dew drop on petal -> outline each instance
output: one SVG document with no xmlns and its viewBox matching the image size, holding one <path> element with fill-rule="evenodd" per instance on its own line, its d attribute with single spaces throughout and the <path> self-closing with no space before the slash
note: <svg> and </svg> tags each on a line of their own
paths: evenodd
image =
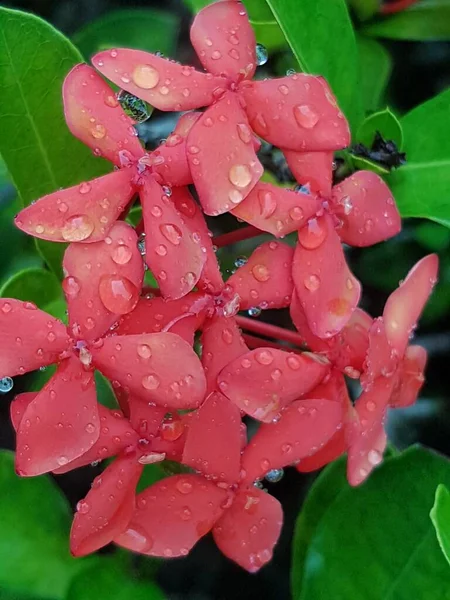
<svg viewBox="0 0 450 600">
<path fill-rule="evenodd" d="M 118 244 L 112 253 L 112 260 L 117 264 L 122 265 L 127 264 L 131 260 L 132 256 L 132 251 L 128 245 L 122 244 Z"/>
<path fill-rule="evenodd" d="M 149 65 L 145 64 L 141 64 L 136 66 L 132 74 L 132 78 L 135 85 L 142 89 L 152 89 L 157 86 L 160 79 L 159 73 L 156 69 Z"/>
<path fill-rule="evenodd" d="M 88 182 L 85 182 L 81 183 L 78 189 L 78 190 L 80 194 L 84 194 L 88 193 L 91 189 L 91 184 Z"/>
<path fill-rule="evenodd" d="M 238 123 L 236 127 L 237 127 L 237 129 L 238 135 L 241 141 L 247 144 L 251 142 L 252 138 L 252 134 L 250 129 L 247 124 L 243 123 Z"/>
<path fill-rule="evenodd" d="M 164 224 L 159 227 L 162 234 L 168 241 L 174 245 L 179 245 L 181 241 L 182 236 L 182 232 L 176 225 L 172 224 Z"/>
<path fill-rule="evenodd" d="M 298 125 L 306 129 L 311 129 L 317 124 L 319 120 L 319 116 L 310 105 L 296 105 L 293 110 L 295 119 Z"/>
<path fill-rule="evenodd" d="M 62 282 L 62 287 L 65 295 L 71 298 L 75 298 L 78 294 L 80 290 L 80 284 L 78 279 L 71 276 L 67 276 Z"/>
<path fill-rule="evenodd" d="M 92 136 L 96 139 L 103 139 L 106 135 L 106 130 L 104 126 L 100 124 L 97 124 L 89 130 Z"/>
<path fill-rule="evenodd" d="M 260 316 L 262 312 L 261 308 L 257 307 L 250 307 L 247 312 L 250 317 L 252 317 L 256 318 Z"/>
<path fill-rule="evenodd" d="M 158 376 L 154 374 L 147 374 L 142 380 L 142 385 L 145 389 L 149 390 L 153 390 L 157 389 L 160 385 L 160 380 Z"/>
<path fill-rule="evenodd" d="M 319 289 L 320 285 L 320 280 L 318 276 L 314 274 L 311 274 L 305 278 L 303 283 L 304 283 L 305 288 L 312 292 L 313 292 Z"/>
<path fill-rule="evenodd" d="M 226 328 L 222 331 L 222 340 L 227 344 L 231 344 L 233 341 L 233 334 L 231 330 L 232 329 Z"/>
<path fill-rule="evenodd" d="M 382 454 L 378 451 L 373 449 L 369 451 L 368 456 L 368 460 L 371 465 L 375 466 L 381 463 L 382 461 Z"/>
<path fill-rule="evenodd" d="M 274 195 L 271 191 L 260 190 L 258 193 L 258 198 L 260 206 L 260 211 L 262 218 L 266 219 L 272 216 L 275 211 L 277 207 L 277 203 Z"/>
<path fill-rule="evenodd" d="M 150 358 L 152 356 L 151 347 L 146 344 L 139 344 L 137 348 L 137 353 L 141 358 L 146 359 Z"/>
<path fill-rule="evenodd" d="M 86 215 L 74 215 L 66 220 L 62 229 L 61 234 L 64 240 L 68 242 L 77 242 L 82 241 L 90 237 L 94 230 L 94 222 Z"/>
<path fill-rule="evenodd" d="M 326 227 L 321 222 L 314 218 L 309 220 L 307 224 L 298 231 L 298 236 L 300 244 L 305 248 L 309 250 L 312 250 L 317 248 L 323 243 L 327 236 L 327 231 Z"/>
<path fill-rule="evenodd" d="M 229 179 L 231 183 L 237 187 L 241 188 L 245 188 L 250 184 L 252 179 L 252 175 L 250 169 L 246 165 L 240 164 L 235 164 L 230 168 L 229 173 Z"/>
<path fill-rule="evenodd" d="M 293 370 L 297 370 L 300 368 L 301 364 L 299 359 L 295 356 L 292 355 L 287 357 L 286 362 L 289 368 L 291 368 Z"/>
<path fill-rule="evenodd" d="M 267 282 L 270 278 L 270 274 L 269 270 L 265 265 L 261 264 L 258 264 L 252 267 L 252 274 L 255 279 L 260 282 Z"/>
<path fill-rule="evenodd" d="M 139 290 L 130 280 L 123 276 L 119 275 L 105 275 L 100 279 L 99 288 L 99 296 L 105 308 L 115 314 L 125 314 L 131 311 L 137 304 L 139 297 Z"/>
<path fill-rule="evenodd" d="M 117 99 L 126 115 L 138 123 L 142 123 L 148 119 L 150 115 L 150 112 L 146 103 L 136 96 L 122 89 L 117 95 Z M 134 131 L 132 135 L 136 135 Z"/>
<path fill-rule="evenodd" d="M 256 352 L 255 358 L 257 362 L 261 364 L 266 366 L 271 364 L 273 361 L 273 353 L 269 350 L 261 350 Z"/>
<path fill-rule="evenodd" d="M 241 192 L 235 189 L 231 190 L 228 195 L 229 198 L 233 204 L 238 204 L 243 200 L 243 196 Z"/>
<path fill-rule="evenodd" d="M 176 487 L 179 492 L 183 494 L 188 494 L 192 492 L 193 490 L 193 486 L 191 482 L 185 479 L 181 479 L 176 483 Z"/>
</svg>

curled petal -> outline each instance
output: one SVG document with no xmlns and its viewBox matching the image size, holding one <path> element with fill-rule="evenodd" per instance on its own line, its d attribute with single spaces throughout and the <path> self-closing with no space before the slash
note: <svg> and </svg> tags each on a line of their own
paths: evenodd
<svg viewBox="0 0 450 600">
<path fill-rule="evenodd" d="M 258 306 L 264 309 L 271 308 L 281 308 L 289 306 L 294 288 L 291 274 L 294 251 L 289 245 L 273 241 L 261 244 L 251 255 L 245 265 L 241 267 L 228 279 L 227 284 L 240 296 L 240 309 L 244 310 L 253 307 Z"/>
<path fill-rule="evenodd" d="M 88 243 L 103 240 L 128 204 L 135 193 L 135 189 L 131 181 L 133 173 L 132 169 L 123 169 L 75 186 L 46 195 L 20 212 L 15 219 L 16 226 L 27 234 L 43 239 L 56 242 L 81 242 Z"/>
<path fill-rule="evenodd" d="M 325 215 L 316 219 L 311 220 L 299 233 L 299 242 L 296 247 L 294 256 L 292 273 L 296 291 L 310 328 L 314 335 L 323 338 L 331 337 L 341 331 L 351 317 L 359 301 L 361 290 L 360 284 L 348 268 L 340 241 L 329 215 Z"/>
<path fill-rule="evenodd" d="M 230 362 L 249 351 L 242 337 L 241 332 L 234 318 L 216 315 L 207 320 L 203 329 L 201 338 L 202 348 L 202 354 L 201 358 L 207 382 L 207 395 L 215 390 L 217 386 L 217 377 L 222 369 Z"/>
<path fill-rule="evenodd" d="M 350 133 L 348 123 L 340 111 L 328 86 L 320 77 L 304 74 L 297 74 L 284 78 L 245 82 L 240 85 L 240 92 L 245 102 L 246 110 L 251 126 L 255 133 L 272 144 L 284 149 L 309 152 L 337 150 L 346 147 L 350 141 Z"/>
<path fill-rule="evenodd" d="M 389 297 L 384 308 L 383 319 L 388 340 L 399 356 L 403 355 L 409 340 L 409 336 L 413 331 L 437 280 L 438 266 L 438 258 L 436 254 L 431 254 L 422 259 L 414 266 L 400 285 Z"/>
<path fill-rule="evenodd" d="M 231 211 L 233 215 L 263 231 L 269 232 L 276 237 L 282 237 L 302 227 L 319 209 L 321 204 L 317 196 L 277 187 L 269 183 L 258 182 L 246 199 Z"/>
<path fill-rule="evenodd" d="M 93 57 L 92 63 L 102 74 L 121 88 L 141 98 L 156 108 L 163 111 L 184 111 L 211 105 L 214 100 L 218 90 L 224 89 L 226 82 L 223 78 L 201 73 L 194 69 L 141 50 L 120 48 L 122 49 L 101 52 Z"/>
<path fill-rule="evenodd" d="M 358 171 L 333 188 L 332 201 L 334 211 L 343 224 L 337 231 L 343 242 L 353 246 L 369 246 L 390 238 L 399 233 L 401 228 L 401 218 L 389 188 L 378 175 L 370 171 Z"/>
<path fill-rule="evenodd" d="M 301 185 L 307 186 L 311 192 L 319 194 L 326 198 L 330 198 L 332 189 L 333 161 L 334 156 L 332 152 L 298 152 L 287 150 L 283 150 L 288 165 L 297 182 Z"/>
<path fill-rule="evenodd" d="M 224 396 L 218 392 L 213 392 L 195 413 L 190 421 L 184 449 L 182 462 L 205 475 L 207 478 L 232 484 L 239 480 L 241 453 L 241 421 L 239 409 Z"/>
<path fill-rule="evenodd" d="M 172 409 L 197 408 L 203 401 L 206 389 L 206 381 L 200 361 L 190 345 L 176 334 L 170 333 L 117 336 L 106 338 L 101 346 L 92 348 L 93 364 L 107 377 L 118 382 L 130 393 L 138 399 Z"/>
<path fill-rule="evenodd" d="M 281 505 L 276 499 L 259 489 L 250 489 L 238 491 L 230 508 L 226 511 L 213 530 L 214 540 L 223 554 L 251 573 L 255 573 L 272 559 L 273 549 L 277 542 L 280 534 L 283 522 L 283 514 Z"/>
<path fill-rule="evenodd" d="M 143 491 L 136 499 L 136 509 L 127 530 L 115 539 L 116 543 L 132 551 L 154 556 L 168 557 L 185 556 L 202 536 L 208 533 L 223 512 L 222 505 L 227 497 L 227 492 L 201 477 L 193 474 L 171 476 L 162 480 Z"/>
<path fill-rule="evenodd" d="M 214 216 L 227 212 L 242 202 L 263 174 L 263 168 L 256 155 L 253 143 L 253 136 L 248 124 L 247 118 L 235 93 L 227 92 L 219 101 L 208 109 L 193 127 L 188 137 L 187 144 L 188 159 L 194 183 L 203 209 L 206 214 Z"/>
<path fill-rule="evenodd" d="M 177 334 L 193 346 L 195 332 L 200 328 L 211 308 L 212 301 L 210 296 L 202 292 L 191 292 L 182 298 L 175 300 L 167 300 L 161 297 L 149 298 L 140 298 L 136 308 L 130 313 L 124 316 L 115 331 L 119 335 L 125 335 L 147 333 L 157 333 L 165 331 Z"/>
<path fill-rule="evenodd" d="M 144 273 L 142 258 L 137 247 L 137 237 L 132 227 L 124 222 L 116 222 L 105 240 L 91 244 L 70 244 L 65 253 L 63 263 L 66 276 L 63 282 L 63 289 L 68 303 L 69 319 L 69 326 L 74 337 L 83 340 L 93 340 L 101 336 L 119 319 L 120 315 L 130 312 L 136 305 L 138 301 Z"/>
<path fill-rule="evenodd" d="M 186 221 L 186 225 L 190 228 L 191 234 L 198 241 L 205 256 L 205 261 L 202 272 L 197 285 L 201 289 L 210 293 L 219 293 L 222 289 L 224 285 L 218 262 L 215 254 L 210 232 L 201 209 L 195 201 L 187 188 L 180 188 L 173 191 L 172 200 L 176 208 Z"/>
<path fill-rule="evenodd" d="M 413 345 L 406 347 L 405 356 L 400 366 L 399 375 L 399 380 L 390 399 L 390 405 L 395 408 L 403 407 L 412 405 L 416 400 L 419 393 L 424 383 L 424 372 L 427 360 L 427 353 L 425 349 L 420 346 Z"/>
<path fill-rule="evenodd" d="M 65 326 L 58 320 L 38 309 L 31 303 L 8 298 L 0 300 L 0 377 L 20 375 L 58 361 L 60 354 L 66 350 L 69 344 L 69 339 Z"/>
<path fill-rule="evenodd" d="M 162 295 L 169 299 L 178 299 L 191 291 L 198 281 L 206 259 L 201 247 L 200 238 L 194 235 L 184 217 L 176 208 L 170 197 L 166 195 L 159 184 L 152 176 L 144 178 L 141 198 L 146 236 L 146 262 L 158 282 Z"/>
<path fill-rule="evenodd" d="M 12 424 L 15 431 L 17 432 L 24 414 L 30 403 L 34 400 L 38 393 L 39 392 L 27 392 L 16 395 L 10 405 L 10 415 Z"/>
<path fill-rule="evenodd" d="M 82 455 L 92 447 L 99 437 L 100 427 L 93 373 L 84 371 L 78 359 L 74 357 L 61 362 L 56 373 L 28 406 L 21 421 L 17 435 L 16 470 L 22 476 L 33 476 L 48 472 L 63 466 Z"/>
<path fill-rule="evenodd" d="M 109 543 L 116 537 L 126 530 L 135 509 L 135 489 L 143 469 L 134 456 L 121 456 L 105 469 L 94 481 L 91 489 L 85 498 L 78 503 L 71 530 L 70 541 L 70 548 L 73 556 L 82 556 L 94 552 Z"/>
<path fill-rule="evenodd" d="M 234 0 L 226 1 L 209 4 L 199 12 L 192 23 L 190 35 L 191 42 L 202 64 L 206 70 L 215 75 L 221 75 L 236 81 L 243 76 L 249 80 L 253 77 L 256 67 L 256 57 L 255 52 L 256 44 L 254 32 L 250 24 L 243 4 Z"/>
<path fill-rule="evenodd" d="M 79 64 L 72 69 L 65 79 L 63 86 L 63 98 L 65 115 L 68 126 L 73 135 L 94 150 L 96 154 L 102 156 L 116 165 L 121 166 L 120 151 L 126 151 L 135 161 L 145 154 L 133 126 L 133 121 L 124 112 L 113 91 L 93 68 L 85 64 Z"/>
<path fill-rule="evenodd" d="M 327 361 L 322 361 L 318 356 L 307 353 L 300 355 L 269 348 L 260 348 L 249 352 L 241 357 L 234 360 L 223 369 L 218 378 L 219 389 L 242 410 L 256 419 L 269 423 L 279 416 L 280 410 L 285 406 L 304 395 L 316 386 L 322 380 L 329 370 L 329 365 Z"/>
<path fill-rule="evenodd" d="M 329 441 L 342 425 L 343 419 L 343 408 L 341 403 L 323 399 L 307 399 L 294 402 L 282 411 L 280 419 L 275 423 L 262 424 L 244 451 L 242 461 L 242 467 L 245 474 L 245 482 L 250 484 L 254 481 L 263 477 L 272 469 L 278 469 L 289 465 L 301 459 L 312 455 Z"/>
</svg>

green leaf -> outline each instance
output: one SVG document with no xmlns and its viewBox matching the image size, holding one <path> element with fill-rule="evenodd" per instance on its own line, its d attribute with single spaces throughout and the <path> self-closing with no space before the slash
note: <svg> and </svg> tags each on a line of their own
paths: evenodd
<svg viewBox="0 0 450 600">
<path fill-rule="evenodd" d="M 371 36 L 401 40 L 423 41 L 450 40 L 450 0 L 423 0 L 398 13 L 364 28 L 363 32 Z"/>
<path fill-rule="evenodd" d="M 64 278 L 63 277 L 62 263 L 64 254 L 68 244 L 52 242 L 35 238 L 35 244 L 38 252 L 51 270 L 60 279 Z"/>
<path fill-rule="evenodd" d="M 392 173 L 387 180 L 391 188 L 400 211 L 403 217 L 421 217 L 430 219 L 450 227 L 450 203 L 448 199 L 448 191 L 450 187 L 450 121 L 448 117 L 448 108 L 450 104 L 450 88 L 414 109 L 400 119 L 404 138 L 404 148 L 408 163 Z"/>
<path fill-rule="evenodd" d="M 381 0 L 347 0 L 347 2 L 354 11 L 356 15 L 360 21 L 364 21 L 369 19 L 373 17 L 378 13 L 380 6 Z"/>
<path fill-rule="evenodd" d="M 351 123 L 357 123 L 361 111 L 359 95 L 357 93 L 359 70 L 357 44 L 345 0 L 316 0 L 312 1 L 284 0 L 266 0 L 281 28 L 303 72 L 321 75 L 326 78 L 338 100 L 339 105 Z"/>
<path fill-rule="evenodd" d="M 430 513 L 430 517 L 434 526 L 439 544 L 444 555 L 450 564 L 450 493 L 448 488 L 441 484 L 436 488 L 435 503 Z"/>
<path fill-rule="evenodd" d="M 167 55 L 171 55 L 175 52 L 179 29 L 179 20 L 176 14 L 152 9 L 139 9 L 135 8 L 131 10 L 126 9 L 113 11 L 90 23 L 74 34 L 73 40 L 84 56 L 88 59 L 94 54 L 102 50 L 118 47 L 128 47 L 153 52 L 161 52 Z"/>
<path fill-rule="evenodd" d="M 392 60 L 390 55 L 383 45 L 376 41 L 358 35 L 357 40 L 359 54 L 360 70 L 359 90 L 362 100 L 362 106 L 364 113 L 373 112 L 379 109 L 392 71 Z"/>
<path fill-rule="evenodd" d="M 116 564 L 110 565 L 106 561 L 101 567 L 84 571 L 77 576 L 72 582 L 65 600 L 97 600 L 106 598 L 110 600 L 164 600 L 164 594 L 156 584 L 148 581 L 137 581 L 134 575 L 128 575 L 121 570 L 118 570 Z"/>
<path fill-rule="evenodd" d="M 111 384 L 99 371 L 95 371 L 94 375 L 96 387 L 97 399 L 99 403 L 110 409 L 118 409 L 118 403 Z"/>
<path fill-rule="evenodd" d="M 75 559 L 71 557 L 68 546 L 71 512 L 64 497 L 50 478 L 46 476 L 35 478 L 19 478 L 14 471 L 14 455 L 8 451 L 0 451 L 0 487 L 3 491 L 0 495 L 0 589 L 19 594 L 28 594 L 49 599 L 64 599 L 69 583 L 74 575 L 88 566 L 96 563 L 98 559 Z"/>
<path fill-rule="evenodd" d="M 438 224 L 431 222 L 422 222 L 414 230 L 416 240 L 425 248 L 434 252 L 444 251 L 450 244 L 450 230 Z"/>
<path fill-rule="evenodd" d="M 385 140 L 395 141 L 398 149 L 401 149 L 403 144 L 403 136 L 402 127 L 399 121 L 388 107 L 367 117 L 363 122 L 358 129 L 355 137 L 357 142 L 363 143 L 365 146 L 370 148 L 378 131 Z"/>
<path fill-rule="evenodd" d="M 434 530 L 428 516 L 433 503 L 435 489 L 440 482 L 450 483 L 450 465 L 447 459 L 425 449 L 414 447 L 395 457 L 389 459 L 373 473 L 365 485 L 352 489 L 345 480 L 345 460 L 340 460 L 325 469 L 313 485 L 297 523 L 294 541 L 293 571 L 292 578 L 294 600 L 307 600 L 318 598 L 332 598 L 336 600 L 409 600 L 413 598 L 423 600 L 450 600 L 450 570 L 439 548 Z"/>
</svg>

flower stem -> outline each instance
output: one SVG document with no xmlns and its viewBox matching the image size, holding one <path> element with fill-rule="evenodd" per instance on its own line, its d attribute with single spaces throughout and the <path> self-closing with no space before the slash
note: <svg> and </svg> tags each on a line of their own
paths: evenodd
<svg viewBox="0 0 450 600">
<path fill-rule="evenodd" d="M 386 15 L 392 14 L 400 12 L 413 5 L 418 0 L 395 0 L 388 3 L 383 4 L 380 8 L 381 14 Z"/>
<path fill-rule="evenodd" d="M 253 226 L 247 226 L 225 234 L 223 234 L 213 238 L 213 244 L 218 248 L 224 247 L 241 241 L 262 235 L 266 233 Z"/>
<path fill-rule="evenodd" d="M 303 346 L 304 342 L 301 336 L 296 332 L 274 325 L 238 315 L 235 318 L 238 325 L 243 329 L 250 331 L 259 335 L 270 337 L 290 343 L 299 346 Z"/>
</svg>

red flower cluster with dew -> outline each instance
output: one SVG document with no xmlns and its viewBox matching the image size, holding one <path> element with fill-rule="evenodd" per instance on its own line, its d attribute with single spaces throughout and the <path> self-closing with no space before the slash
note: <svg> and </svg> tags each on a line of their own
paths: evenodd
<svg viewBox="0 0 450 600">
<path fill-rule="evenodd" d="M 397 235 L 402 223 L 389 189 L 377 174 L 360 170 L 333 185 L 333 151 L 345 148 L 350 140 L 348 124 L 326 82 L 319 76 L 295 74 L 280 79 L 252 80 L 257 65 L 255 39 L 243 5 L 236 0 L 220 0 L 199 12 L 191 28 L 191 40 L 206 73 L 139 50 L 119 49 L 99 53 L 92 61 L 99 72 L 124 90 L 164 111 L 183 111 L 172 134 L 154 151 L 146 152 L 136 135 L 135 121 L 125 113 L 115 93 L 92 67 L 78 64 L 68 75 L 62 88 L 66 120 L 72 133 L 116 168 L 110 174 L 40 198 L 16 217 L 16 225 L 30 235 L 56 242 L 70 242 L 63 259 L 63 289 L 68 305 L 67 326 L 29 303 L 7 298 L 0 301 L 0 377 L 15 376 L 55 363 L 58 369 L 41 391 L 18 394 L 10 408 L 17 436 L 16 469 L 21 477 L 63 472 L 114 457 L 78 505 L 71 532 L 71 551 L 79 557 L 113 542 L 138 553 L 169 558 L 186 555 L 200 538 L 211 532 L 221 552 L 252 573 L 270 560 L 282 526 L 282 507 L 263 487 L 262 480 L 275 481 L 289 465 L 302 472 L 316 470 L 347 452 L 349 484 L 358 486 L 381 461 L 386 442 L 384 422 L 388 409 L 413 404 L 423 383 L 426 351 L 408 342 L 437 277 L 437 257 L 433 254 L 421 260 L 388 299 L 382 316 L 374 319 L 358 306 L 362 288 L 347 266 L 342 243 L 363 248 Z M 281 148 L 298 185 L 290 190 L 260 181 L 264 170 L 258 158 L 261 138 Z M 224 282 L 215 247 L 263 234 L 270 235 Z M 239 315 L 239 310 L 289 309 L 295 331 Z M 167 460 L 179 462 L 179 471 L 137 493 L 144 468 Z M 229 212 L 249 225 L 212 239 L 205 217 Z M 111 410 L 98 403 L 94 375 L 96 369 L 111 381 L 120 409 Z M 138 196 L 143 220 L 134 228 L 125 221 Z M 345 376 L 360 381 L 362 392 L 353 404 L 348 393 Z M 145 267 L 158 282 L 153 289 L 144 284 Z M 277 238 L 296 233 L 295 247 Z M 245 426 L 253 420 L 250 437 Z"/>
</svg>

